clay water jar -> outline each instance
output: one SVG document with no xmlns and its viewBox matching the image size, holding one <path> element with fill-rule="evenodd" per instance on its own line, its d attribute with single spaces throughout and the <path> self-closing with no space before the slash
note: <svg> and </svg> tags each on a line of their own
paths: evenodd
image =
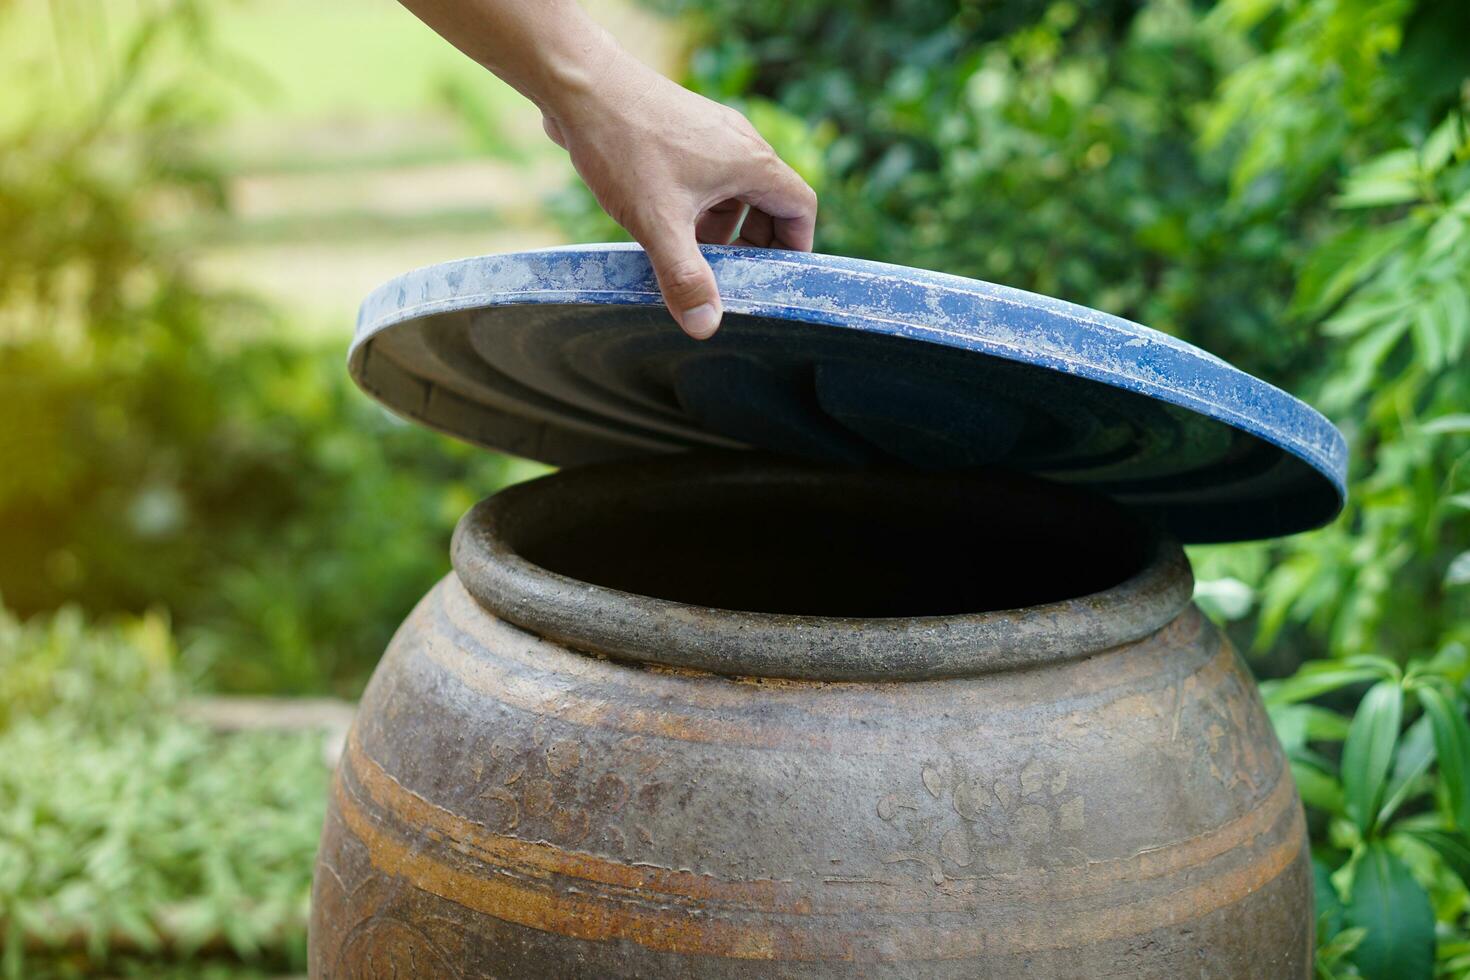
<svg viewBox="0 0 1470 980">
<path fill-rule="evenodd" d="M 1178 544 L 1137 517 L 1089 493 L 1001 472 L 939 477 L 834 470 L 748 455 L 694 455 L 577 468 L 503 491 L 468 512 L 454 538 L 453 567 L 400 628 L 367 690 L 334 784 L 314 886 L 310 957 L 313 978 L 916 977 L 1307 978 L 1313 947 L 1311 874 L 1300 802 L 1252 681 L 1232 647 L 1191 603 L 1192 573 Z"/>
</svg>

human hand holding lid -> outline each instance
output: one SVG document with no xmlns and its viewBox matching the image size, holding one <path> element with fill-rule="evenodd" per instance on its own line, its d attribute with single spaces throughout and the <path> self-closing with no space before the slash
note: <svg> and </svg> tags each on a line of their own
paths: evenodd
<svg viewBox="0 0 1470 980">
<path fill-rule="evenodd" d="M 541 109 L 546 133 L 569 152 L 573 165 L 606 211 L 647 250 L 667 307 L 686 334 L 706 340 L 717 331 L 723 310 L 715 278 L 697 244 L 733 244 L 811 251 L 817 202 L 815 192 L 783 161 L 740 113 L 686 90 L 639 62 L 587 16 L 574 0 L 402 0 L 425 23 L 534 102 Z"/>
</svg>

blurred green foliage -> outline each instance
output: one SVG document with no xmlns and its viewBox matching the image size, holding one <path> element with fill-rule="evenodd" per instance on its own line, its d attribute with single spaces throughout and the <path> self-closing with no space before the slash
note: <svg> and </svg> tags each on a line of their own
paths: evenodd
<svg viewBox="0 0 1470 980">
<path fill-rule="evenodd" d="M 0 976 L 236 976 L 241 960 L 270 975 L 303 970 L 309 881 L 329 775 L 320 734 L 217 734 L 177 716 L 179 701 L 192 687 L 289 692 L 335 690 L 355 695 L 399 620 L 447 567 L 448 532 L 467 506 L 515 475 L 516 465 L 398 422 L 357 393 L 346 378 L 341 341 L 301 340 L 285 318 L 249 298 L 205 287 L 194 275 L 189 242 L 169 230 L 183 219 L 227 215 L 226 181 L 202 153 L 213 111 L 198 81 L 232 58 L 220 50 L 205 3 L 149 0 L 118 11 L 114 36 L 99 47 L 65 4 L 50 5 L 67 84 L 10 91 L 0 135 L 0 910 Z M 116 625 L 89 627 L 71 602 Z M 19 10 L 0 3 L 0 32 Z"/>
<path fill-rule="evenodd" d="M 112 627 L 89 627 L 75 608 L 22 623 L 0 612 L 0 937 L 0 976 L 36 978 L 108 974 L 153 975 L 161 962 L 223 952 L 279 971 L 303 966 L 312 861 L 324 813 L 328 778 L 321 733 L 220 735 L 178 718 L 174 711 L 187 686 L 176 673 L 177 651 L 166 622 L 158 614 L 124 619 Z"/>
<path fill-rule="evenodd" d="M 1433 658 L 1413 658 L 1405 669 L 1389 658 L 1367 654 L 1309 662 L 1289 678 L 1265 682 L 1261 689 L 1308 813 L 1314 848 L 1318 921 L 1318 973 L 1320 977 L 1463 977 L 1470 969 L 1470 939 L 1464 927 L 1470 900 L 1470 734 L 1466 718 L 1465 680 L 1470 673 L 1470 655 L 1463 646 L 1449 646 Z M 1350 694 L 1344 711 L 1322 704 L 1323 696 Z"/>
<path fill-rule="evenodd" d="M 1402 658 L 1470 638 L 1470 595 L 1445 576 L 1470 543 L 1463 493 L 1470 375 L 1465 369 L 1470 329 L 1470 144 L 1465 122 L 1470 50 L 1447 39 L 1470 37 L 1470 7 L 1456 2 L 1223 0 L 1214 6 L 1179 2 L 835 2 L 800 5 L 734 0 L 689 0 L 671 5 L 704 23 L 689 61 L 689 84 L 709 95 L 754 108 L 769 102 L 808 122 L 808 145 L 782 152 L 822 154 L 818 248 L 987 278 L 1097 306 L 1184 337 L 1321 405 L 1350 436 L 1354 462 L 1352 507 L 1330 531 L 1266 547 L 1201 553 L 1207 576 L 1231 574 L 1260 593 L 1260 646 L 1280 642 L 1294 658 L 1384 650 Z M 789 126 L 773 136 L 790 144 Z"/>
<path fill-rule="evenodd" d="M 1351 448 L 1351 504 L 1332 527 L 1284 541 L 1194 550 L 1202 604 L 1227 621 L 1263 676 L 1298 674 L 1273 690 L 1273 712 L 1310 808 L 1320 879 L 1322 976 L 1414 977 L 1470 975 L 1467 806 L 1465 655 L 1470 646 L 1470 128 L 1470 7 L 1461 0 L 1053 0 L 831 0 L 795 5 L 769 0 L 654 0 L 697 25 L 685 81 L 701 93 L 742 107 L 819 191 L 818 249 L 989 279 L 1089 304 L 1186 338 L 1318 404 L 1347 433 Z M 575 234 L 617 233 L 574 191 L 562 205 Z"/>
<path fill-rule="evenodd" d="M 1321 976 L 1470 976 L 1470 731 L 1465 723 L 1470 650 L 1470 66 L 1470 7 L 1461 0 L 869 0 L 660 0 L 692 27 L 686 82 L 742 109 L 822 196 L 818 248 L 991 279 L 1100 307 L 1189 339 L 1318 404 L 1346 431 L 1352 449 L 1351 504 L 1334 526 L 1282 542 L 1196 549 L 1201 600 L 1251 653 L 1308 810 L 1317 866 Z M 0 597 L 26 615 L 78 602 L 101 614 L 167 608 L 184 652 L 156 612 L 88 631 L 75 613 L 0 623 L 0 905 L 8 974 L 21 976 L 19 934 L 84 948 L 46 958 L 48 971 L 161 975 L 150 950 L 181 956 L 202 941 L 286 966 L 299 964 L 301 911 L 326 778 L 312 739 L 216 736 L 174 718 L 180 663 L 211 686 L 245 690 L 356 690 L 405 611 L 446 568 L 447 532 L 469 503 L 517 475 L 511 464 L 398 423 L 350 389 L 338 345 L 299 340 L 276 311 L 199 285 L 184 241 L 158 233 L 159 215 L 228 216 L 224 181 L 196 150 L 212 112 L 200 74 L 233 63 L 199 0 L 143 4 L 103 55 L 88 47 L 64 104 L 27 91 L 0 134 Z M 580 189 L 561 203 L 578 237 L 619 236 Z M 140 951 L 134 961 L 92 945 L 115 940 Z"/>
<path fill-rule="evenodd" d="M 180 49 L 204 58 L 214 50 L 206 19 L 192 0 L 174 0 L 140 19 L 111 74 L 85 93 L 67 92 L 65 114 L 39 95 L 24 123 L 0 133 L 0 434 L 0 597 L 23 614 L 77 600 L 98 611 L 168 607 L 192 657 L 211 665 L 211 683 L 229 689 L 356 692 L 399 620 L 447 565 L 448 534 L 461 512 L 514 474 L 513 464 L 402 424 L 360 396 L 346 379 L 341 343 L 295 340 L 280 317 L 245 298 L 203 288 L 192 275 L 185 246 L 159 232 L 159 214 L 221 211 L 226 203 L 219 176 L 199 161 L 199 131 L 209 114 L 192 96 L 200 65 L 178 67 Z"/>
</svg>

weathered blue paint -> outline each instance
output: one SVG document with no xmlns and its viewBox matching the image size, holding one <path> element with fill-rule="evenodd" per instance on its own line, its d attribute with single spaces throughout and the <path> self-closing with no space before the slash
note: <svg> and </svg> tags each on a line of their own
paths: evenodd
<svg viewBox="0 0 1470 980">
<path fill-rule="evenodd" d="M 645 254 L 633 245 L 588 245 L 458 260 L 410 272 L 373 291 L 361 308 L 349 365 L 357 383 L 392 410 L 475 443 L 562 465 L 703 446 L 752 447 L 867 465 L 907 465 L 940 470 L 998 464 L 1100 489 L 1131 506 L 1152 512 L 1187 542 L 1233 540 L 1289 533 L 1328 522 L 1343 504 L 1346 454 L 1343 437 L 1324 417 L 1295 398 L 1186 343 L 1118 317 L 1020 290 L 928 271 L 824 255 L 729 247 L 706 247 L 728 315 L 720 334 L 705 344 L 684 338 L 667 316 Z"/>
</svg>

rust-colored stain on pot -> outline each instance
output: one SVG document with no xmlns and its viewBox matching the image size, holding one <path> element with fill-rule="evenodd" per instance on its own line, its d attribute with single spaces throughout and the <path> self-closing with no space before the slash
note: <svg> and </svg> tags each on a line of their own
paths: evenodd
<svg viewBox="0 0 1470 980">
<path fill-rule="evenodd" d="M 320 980 L 366 976 L 545 977 L 1307 977 L 1312 958 L 1311 874 L 1301 805 L 1255 689 L 1235 651 L 1188 602 L 1189 569 L 1167 539 L 1155 538 L 1107 591 L 1082 603 L 1058 602 L 1026 636 L 1051 653 L 1025 666 L 986 662 L 987 650 L 930 644 L 939 672 L 899 650 L 915 676 L 901 681 L 823 676 L 822 643 L 852 643 L 849 627 L 796 618 L 755 624 L 764 644 L 786 635 L 806 674 L 771 680 L 647 664 L 670 634 L 618 634 L 619 657 L 597 656 L 526 624 L 563 615 L 591 585 L 532 571 L 514 602 L 491 594 L 462 546 L 452 574 L 426 597 L 396 636 L 368 690 L 334 784 L 314 892 L 310 971 Z M 705 607 L 684 618 L 738 658 L 744 615 Z M 1122 620 L 1101 646 L 1091 630 L 1099 609 Z M 921 616 L 889 634 L 936 636 Z M 626 646 L 641 641 L 652 651 L 641 664 Z"/>
</svg>

